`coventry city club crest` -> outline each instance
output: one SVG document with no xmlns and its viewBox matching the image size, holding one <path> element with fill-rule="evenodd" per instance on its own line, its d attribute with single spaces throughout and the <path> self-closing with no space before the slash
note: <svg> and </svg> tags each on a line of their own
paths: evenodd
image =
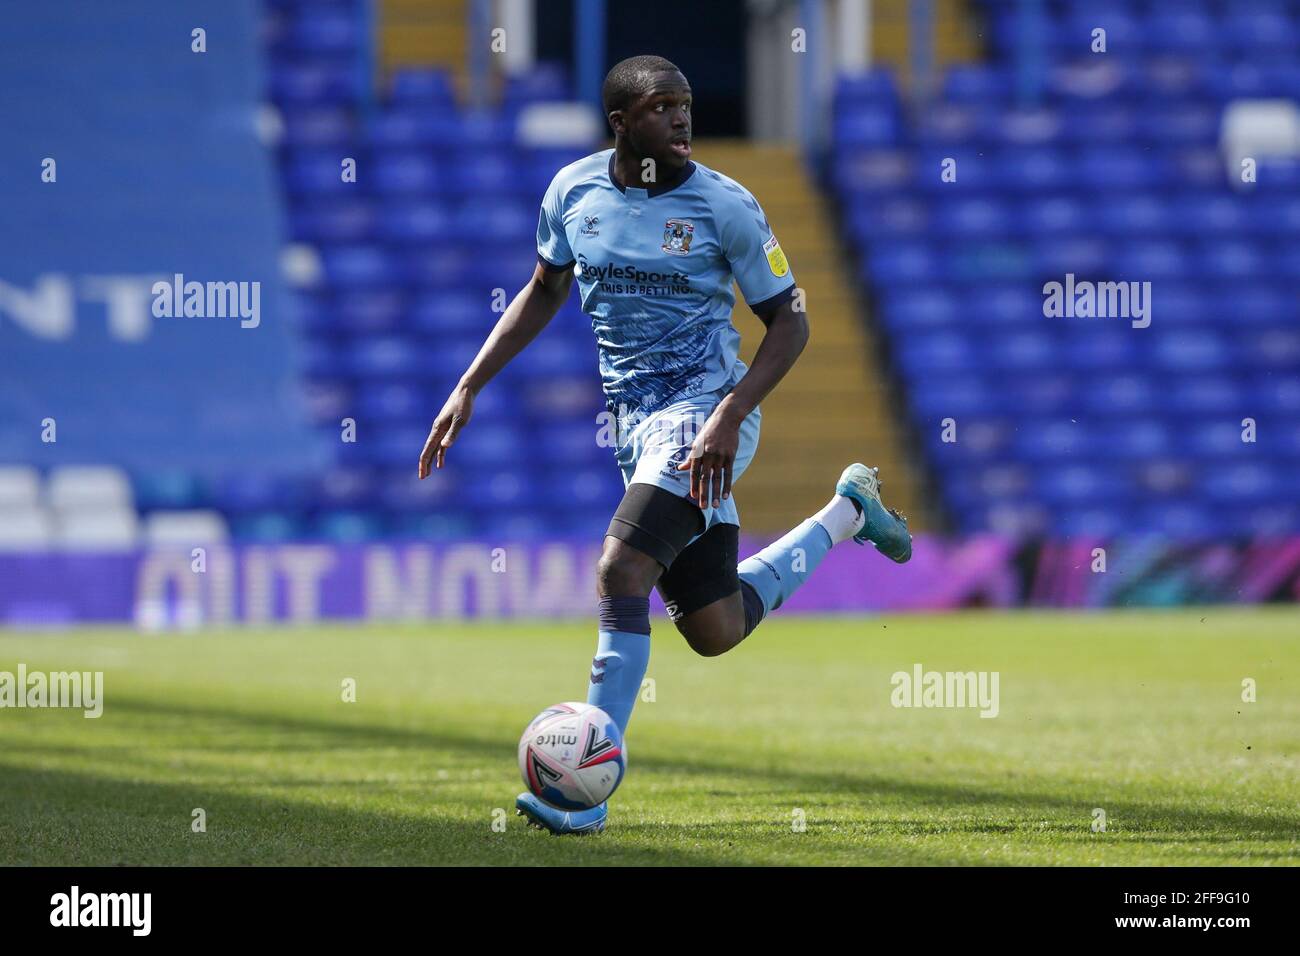
<svg viewBox="0 0 1300 956">
<path fill-rule="evenodd" d="M 664 237 L 662 248 L 667 253 L 678 255 L 684 255 L 688 254 L 693 236 L 694 227 L 692 223 L 686 220 L 676 219 L 668 219 L 665 224 Z"/>
</svg>

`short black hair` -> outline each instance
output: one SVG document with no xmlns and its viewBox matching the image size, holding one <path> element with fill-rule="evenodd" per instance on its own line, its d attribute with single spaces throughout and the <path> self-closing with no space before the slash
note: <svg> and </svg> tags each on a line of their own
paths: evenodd
<svg viewBox="0 0 1300 956">
<path fill-rule="evenodd" d="M 674 64 L 662 57 L 654 55 L 639 55 L 622 60 L 609 71 L 602 85 L 602 100 L 606 117 L 613 111 L 626 109 L 635 100 L 649 90 L 653 75 L 664 72 L 681 72 Z"/>
</svg>

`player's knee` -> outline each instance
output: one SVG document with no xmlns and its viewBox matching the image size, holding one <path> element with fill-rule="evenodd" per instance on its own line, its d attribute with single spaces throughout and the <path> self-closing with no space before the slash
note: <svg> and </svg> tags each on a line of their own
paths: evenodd
<svg viewBox="0 0 1300 956">
<path fill-rule="evenodd" d="M 744 629 L 743 620 L 738 622 L 718 615 L 710 615 L 708 619 L 698 620 L 683 619 L 676 624 L 691 649 L 702 657 L 715 657 L 727 652 L 741 642 L 744 638 Z"/>
<path fill-rule="evenodd" d="M 648 596 L 657 577 L 658 565 L 652 560 L 648 563 L 637 555 L 628 553 L 625 549 L 612 550 L 607 548 L 600 558 L 597 567 L 597 584 L 599 594 L 603 596 Z"/>
</svg>

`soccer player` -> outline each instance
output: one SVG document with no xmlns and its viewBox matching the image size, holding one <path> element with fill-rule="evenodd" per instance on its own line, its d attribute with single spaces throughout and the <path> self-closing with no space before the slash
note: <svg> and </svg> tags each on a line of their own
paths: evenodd
<svg viewBox="0 0 1300 956">
<path fill-rule="evenodd" d="M 601 97 L 616 144 L 559 170 L 543 198 L 537 233 L 538 264 L 530 281 L 512 301 L 433 423 L 418 464 L 421 479 L 439 466 L 471 417 L 474 397 L 556 315 L 577 276 L 582 308 L 591 318 L 598 343 L 600 373 L 609 409 L 618 415 L 617 457 L 626 490 L 606 533 L 597 571 L 599 634 L 587 699 L 607 712 L 624 734 L 646 670 L 650 650 L 649 593 L 657 586 L 671 618 L 692 649 L 704 656 L 721 655 L 741 642 L 794 592 L 833 546 L 852 537 L 902 564 L 912 556 L 906 519 L 881 504 L 876 469 L 855 463 L 843 470 L 829 504 L 776 542 L 738 564 L 738 513 L 731 491 L 756 453 L 760 421 L 759 404 L 792 367 L 810 335 L 807 320 L 795 303 L 795 278 L 760 206 L 745 188 L 720 173 L 691 161 L 691 89 L 678 68 L 659 56 L 638 56 L 617 63 L 605 78 Z M 580 813 L 560 811 L 524 792 L 515 806 L 535 826 L 557 833 L 593 833 L 605 828 L 606 804 Z M 737 359 L 739 335 L 731 323 L 733 279 L 767 329 L 750 368 Z"/>
</svg>

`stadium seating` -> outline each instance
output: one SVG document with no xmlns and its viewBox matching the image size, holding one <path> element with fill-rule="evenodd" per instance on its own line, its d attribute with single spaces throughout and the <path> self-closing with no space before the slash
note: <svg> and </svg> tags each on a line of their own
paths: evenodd
<svg viewBox="0 0 1300 956">
<path fill-rule="evenodd" d="M 839 79 L 827 180 L 843 209 L 842 224 L 890 351 L 916 432 L 956 530 L 1099 535 L 1120 531 L 1212 535 L 1276 534 L 1297 531 L 1297 414 L 1300 410 L 1300 186 L 1294 156 L 1260 164 L 1257 183 L 1237 183 L 1219 150 L 1222 113 L 1237 97 L 1300 97 L 1300 72 L 1293 57 L 1300 11 L 1296 3 L 1137 2 L 1120 5 L 1051 0 L 1028 26 L 1044 48 L 1045 82 L 1039 95 L 1021 87 L 1014 56 L 1024 25 L 1010 0 L 979 3 L 992 56 L 987 64 L 952 68 L 932 102 L 911 102 L 883 70 Z M 1151 326 L 1136 329 L 1127 318 L 1048 318 L 1042 286 L 1069 273 L 1082 280 L 1151 283 Z M 1091 53 L 1092 30 L 1106 29 L 1107 53 Z M 956 441 L 944 440 L 946 419 L 954 422 Z M 956 176 L 941 176 L 946 160 Z"/>
<path fill-rule="evenodd" d="M 498 104 L 477 112 L 458 103 L 449 73 L 436 68 L 398 68 L 374 97 L 365 70 L 359 5 L 348 0 L 267 0 L 268 94 L 282 116 L 281 168 L 292 242 L 311 246 L 318 252 L 324 276 L 301 291 L 299 309 L 308 404 L 335 457 L 326 473 L 292 487 L 256 479 L 219 486 L 211 503 L 230 516 L 235 538 L 265 540 L 307 536 L 340 541 L 443 533 L 522 536 L 600 533 L 622 492 L 611 451 L 596 446 L 597 416 L 604 408 L 596 372 L 595 347 L 586 318 L 570 302 L 537 341 L 478 397 L 473 424 L 454 448 L 449 468 L 420 483 L 414 478 L 416 460 L 434 416 L 508 301 L 534 270 L 536 209 L 554 171 L 595 148 L 598 129 L 553 112 L 546 123 L 520 121 L 532 106 L 571 98 L 565 73 L 549 65 L 507 79 Z M 516 132 L 525 128 L 585 130 L 586 141 L 534 142 Z M 357 182 L 343 183 L 339 164 L 345 155 L 357 160 Z M 357 441 L 339 442 L 340 422 L 346 416 L 356 421 Z"/>
</svg>

